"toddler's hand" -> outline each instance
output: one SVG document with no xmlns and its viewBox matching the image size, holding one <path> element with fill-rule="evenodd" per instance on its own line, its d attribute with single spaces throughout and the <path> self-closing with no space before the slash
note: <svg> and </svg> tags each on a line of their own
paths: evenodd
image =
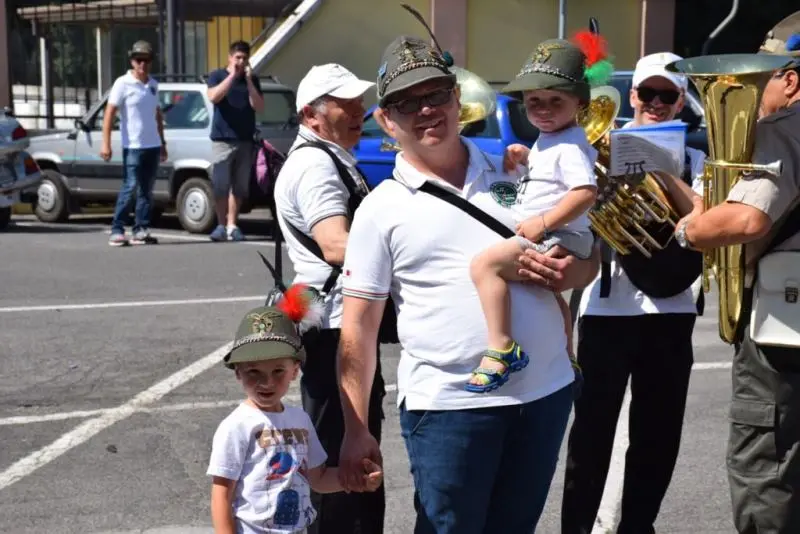
<svg viewBox="0 0 800 534">
<path fill-rule="evenodd" d="M 516 229 L 518 234 L 535 243 L 540 241 L 544 235 L 545 231 L 544 223 L 541 216 L 535 216 L 529 218 L 517 225 Z"/>
<path fill-rule="evenodd" d="M 376 491 L 380 487 L 383 482 L 383 473 L 380 466 L 369 459 L 365 458 L 362 463 L 366 473 L 363 477 L 364 483 L 367 491 L 372 492 Z"/>
<path fill-rule="evenodd" d="M 530 149 L 524 145 L 515 143 L 508 146 L 504 152 L 503 167 L 506 172 L 513 172 L 518 165 L 527 165 L 528 156 L 530 152 Z"/>
</svg>

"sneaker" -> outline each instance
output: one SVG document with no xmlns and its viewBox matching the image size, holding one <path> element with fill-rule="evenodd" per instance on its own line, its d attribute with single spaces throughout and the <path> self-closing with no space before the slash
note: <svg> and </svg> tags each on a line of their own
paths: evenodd
<svg viewBox="0 0 800 534">
<path fill-rule="evenodd" d="M 157 238 L 151 236 L 148 230 L 140 230 L 136 232 L 131 240 L 131 244 L 135 245 L 150 244 L 157 244 L 158 242 Z"/>
<path fill-rule="evenodd" d="M 228 239 L 235 241 L 244 241 L 245 239 L 243 234 L 239 228 L 235 226 L 228 228 Z"/>
<path fill-rule="evenodd" d="M 219 224 L 209 236 L 211 240 L 217 242 L 224 241 L 228 239 L 228 235 L 225 226 Z"/>
<path fill-rule="evenodd" d="M 108 244 L 115 247 L 126 246 L 129 244 L 128 239 L 126 238 L 124 233 L 112 233 L 109 239 Z"/>
</svg>

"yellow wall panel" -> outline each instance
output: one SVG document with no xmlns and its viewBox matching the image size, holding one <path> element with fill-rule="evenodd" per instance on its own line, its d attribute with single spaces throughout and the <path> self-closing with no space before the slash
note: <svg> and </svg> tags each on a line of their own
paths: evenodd
<svg viewBox="0 0 800 534">
<path fill-rule="evenodd" d="M 413 16 L 402 8 L 397 0 L 324 0 L 319 8 L 265 68 L 263 73 L 275 75 L 283 82 L 294 88 L 312 66 L 332 62 L 342 64 L 363 79 L 372 81 L 376 80 L 382 51 L 396 37 L 404 33 L 421 37 L 427 36 L 424 28 Z M 408 4 L 415 8 L 428 20 L 430 16 L 429 0 L 405 0 Z M 368 104 L 375 103 L 374 90 L 364 96 Z"/>
<path fill-rule="evenodd" d="M 229 48 L 232 42 L 240 40 L 251 42 L 264 28 L 268 19 L 257 17 L 215 17 L 206 25 L 207 39 L 207 66 L 209 71 L 226 66 Z"/>
<path fill-rule="evenodd" d="M 489 81 L 506 81 L 513 78 L 538 43 L 546 39 L 558 37 L 558 0 L 468 0 L 467 32 L 467 68 Z M 620 69 L 632 68 L 638 56 L 639 42 L 640 0 L 617 0 L 605 2 L 594 0 L 569 0 L 567 4 L 566 37 L 571 37 L 577 30 L 588 27 L 589 16 L 597 17 L 601 32 L 608 40 L 611 53 L 615 56 L 615 68 Z"/>
</svg>

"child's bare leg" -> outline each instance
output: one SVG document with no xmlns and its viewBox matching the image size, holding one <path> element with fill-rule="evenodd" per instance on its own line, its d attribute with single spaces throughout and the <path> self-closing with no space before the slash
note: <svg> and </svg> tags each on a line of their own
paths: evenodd
<svg viewBox="0 0 800 534">
<path fill-rule="evenodd" d="M 504 352 L 510 349 L 513 342 L 510 331 L 510 301 L 508 287 L 508 281 L 519 281 L 517 259 L 523 251 L 520 245 L 515 239 L 508 239 L 489 248 L 475 257 L 470 266 L 470 273 L 477 290 L 487 325 L 489 348 L 499 352 Z M 504 371 L 503 363 L 484 357 L 479 366 Z"/>
</svg>

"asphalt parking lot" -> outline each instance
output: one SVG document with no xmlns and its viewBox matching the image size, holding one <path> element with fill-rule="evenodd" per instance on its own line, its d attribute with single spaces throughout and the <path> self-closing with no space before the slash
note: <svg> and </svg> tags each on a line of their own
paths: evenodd
<svg viewBox="0 0 800 534">
<path fill-rule="evenodd" d="M 243 312 L 261 303 L 272 281 L 255 252 L 273 255 L 269 223 L 254 218 L 241 226 L 250 240 L 244 243 L 210 243 L 202 236 L 185 235 L 168 216 L 156 233 L 162 242 L 158 246 L 111 248 L 106 243 L 110 217 L 88 216 L 63 225 L 42 225 L 29 216 L 15 216 L 16 224 L 0 238 L 0 532 L 17 534 L 170 533 L 210 533 L 209 481 L 205 474 L 212 436 L 217 424 L 243 397 L 232 374 L 220 365 L 221 348 L 229 341 Z M 656 529 L 660 534 L 712 534 L 733 532 L 724 463 L 731 349 L 718 340 L 715 295 L 708 295 L 706 315 L 699 319 L 695 334 L 696 360 L 688 403 L 681 456 Z M 384 439 L 387 494 L 387 534 L 412 533 L 411 482 L 398 424 L 394 390 L 397 351 L 385 350 L 387 393 Z M 627 419 L 621 418 L 612 466 L 596 532 L 605 532 L 618 516 L 618 500 L 624 468 Z M 563 471 L 563 461 L 554 480 L 548 504 L 537 533 L 557 534 Z"/>
</svg>

